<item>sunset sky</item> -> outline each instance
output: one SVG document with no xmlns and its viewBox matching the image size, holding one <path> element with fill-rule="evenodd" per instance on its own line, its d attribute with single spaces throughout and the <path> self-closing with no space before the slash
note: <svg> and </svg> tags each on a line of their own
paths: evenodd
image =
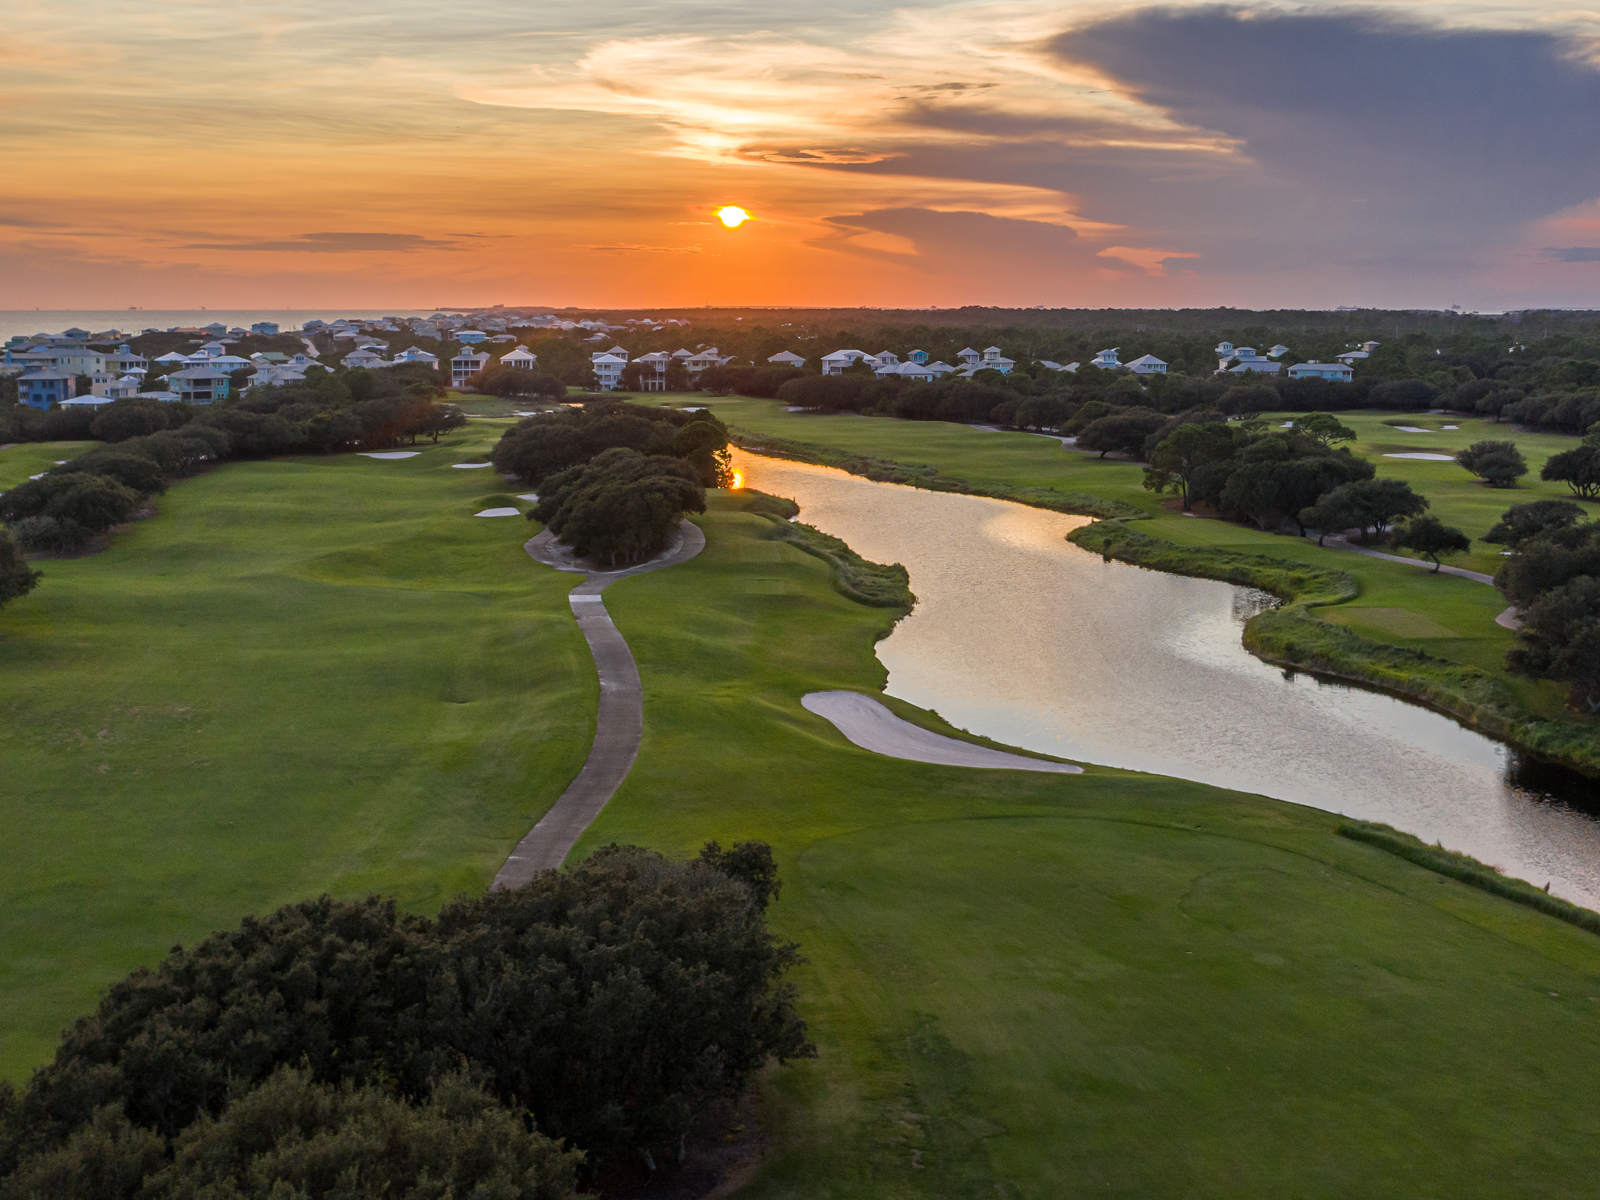
<svg viewBox="0 0 1600 1200">
<path fill-rule="evenodd" d="M 309 305 L 409 308 L 490 303 L 630 306 L 723 304 L 1440 307 L 1600 306 L 1600 10 L 1551 1 L 1240 7 L 1053 2 L 893 5 L 861 0 L 782 4 L 596 1 L 587 4 L 135 0 L 9 0 L 0 52 L 0 308 L 240 307 Z M 713 213 L 739 204 L 755 219 L 729 230 Z"/>
</svg>

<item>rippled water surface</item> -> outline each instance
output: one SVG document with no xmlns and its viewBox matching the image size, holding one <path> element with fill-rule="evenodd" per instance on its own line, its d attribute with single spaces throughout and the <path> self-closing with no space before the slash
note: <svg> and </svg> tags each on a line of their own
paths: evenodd
<svg viewBox="0 0 1600 1200">
<path fill-rule="evenodd" d="M 920 603 L 877 650 L 889 672 L 888 693 L 938 713 L 956 726 L 1006 743 L 1068 758 L 1192 779 L 1384 822 L 1481 859 L 1586 905 L 1600 905 L 1600 824 L 1576 807 L 1520 780 L 1507 748 L 1440 715 L 1389 697 L 1284 672 L 1250 657 L 1240 643 L 1241 624 L 1269 599 L 1252 590 L 1107 562 L 1064 541 L 1065 534 L 1088 520 L 988 499 L 879 484 L 830 469 L 742 454 L 737 459 L 749 486 L 797 500 L 804 521 L 846 541 L 868 559 L 905 564 Z"/>
</svg>

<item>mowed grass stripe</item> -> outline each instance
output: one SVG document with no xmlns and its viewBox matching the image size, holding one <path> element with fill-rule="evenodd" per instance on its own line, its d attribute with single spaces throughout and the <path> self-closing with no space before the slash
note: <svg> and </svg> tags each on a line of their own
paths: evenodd
<svg viewBox="0 0 1600 1200">
<path fill-rule="evenodd" d="M 347 456 L 236 464 L 178 484 L 158 501 L 160 516 L 137 524 L 98 556 L 41 562 L 45 583 L 0 614 L 0 760 L 6 764 L 0 806 L 5 865 L 0 894 L 0 1074 L 16 1080 L 52 1052 L 60 1027 L 91 1009 L 99 991 L 124 972 L 243 916 L 321 892 L 395 894 L 406 907 L 430 912 L 451 895 L 485 888 L 507 852 L 576 774 L 591 736 L 597 691 L 592 663 L 563 601 L 573 579 L 536 568 L 521 550 L 528 522 L 472 518 L 476 497 L 497 482 L 448 465 L 483 452 L 491 438 L 472 428 L 414 459 L 387 462 Z"/>
</svg>

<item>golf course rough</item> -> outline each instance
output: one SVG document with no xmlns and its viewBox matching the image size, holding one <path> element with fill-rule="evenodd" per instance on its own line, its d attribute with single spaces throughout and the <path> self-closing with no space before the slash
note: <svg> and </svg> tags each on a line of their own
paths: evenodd
<svg viewBox="0 0 1600 1200">
<path fill-rule="evenodd" d="M 574 852 L 618 841 L 688 856 L 708 839 L 769 841 L 783 873 L 771 920 L 810 960 L 794 976 L 819 1059 L 768 1073 L 758 1100 L 767 1155 L 740 1197 L 1255 1197 L 1574 1196 L 1600 1173 L 1600 938 L 1343 836 L 1332 815 L 1202 785 L 1092 766 L 1076 776 L 924 765 L 862 751 L 799 702 L 810 691 L 880 693 L 885 673 L 871 650 L 898 614 L 853 603 L 834 587 L 829 563 L 769 537 L 770 521 L 713 492 L 699 524 L 708 546 L 692 563 L 615 583 L 605 602 L 637 661 L 646 717 L 639 760 Z M 476 888 L 579 770 L 597 701 L 592 665 L 557 573 L 529 569 L 517 523 L 471 519 L 472 474 L 449 469 L 493 434 L 471 426 L 419 460 L 311 459 L 229 466 L 171 489 L 160 512 L 91 558 L 50 563 L 50 581 L 0 616 L 0 696 L 13 718 L 0 733 L 10 786 L 0 794 L 8 867 L 0 929 L 0 1010 L 8 1076 L 18 1080 L 107 984 L 177 943 L 304 895 L 396 893 L 416 912 Z M 955 740 L 984 744 L 899 701 L 881 699 L 899 717 Z M 1351 572 L 1407 569 L 1363 560 Z"/>
</svg>

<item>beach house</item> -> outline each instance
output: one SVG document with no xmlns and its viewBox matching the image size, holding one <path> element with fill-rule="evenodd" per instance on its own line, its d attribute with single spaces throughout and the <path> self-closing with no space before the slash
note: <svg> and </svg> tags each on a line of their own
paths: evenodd
<svg viewBox="0 0 1600 1200">
<path fill-rule="evenodd" d="M 228 397 L 231 381 L 228 374 L 210 367 L 191 367 L 168 374 L 167 386 L 183 402 L 195 405 L 208 405 Z"/>
<path fill-rule="evenodd" d="M 1353 378 L 1353 367 L 1347 363 L 1338 362 L 1328 363 L 1312 360 L 1290 366 L 1287 373 L 1289 379 L 1303 379 L 1314 378 L 1325 379 L 1337 382 L 1351 382 Z"/>
<path fill-rule="evenodd" d="M 1147 354 L 1126 364 L 1129 370 L 1136 374 L 1145 375 L 1166 374 L 1169 364 L 1152 355 Z"/>
<path fill-rule="evenodd" d="M 25 375 L 18 380 L 18 402 L 35 409 L 47 410 L 65 400 L 75 396 L 77 377 L 75 373 L 50 370 L 39 370 Z"/>
<path fill-rule="evenodd" d="M 462 387 L 474 376 L 487 367 L 492 358 L 487 352 L 475 351 L 468 348 L 450 360 L 452 386 Z"/>
<path fill-rule="evenodd" d="M 517 344 L 514 349 L 501 357 L 499 361 L 501 366 L 524 370 L 534 370 L 538 361 L 538 356 L 530 352 L 524 344 Z"/>
</svg>

